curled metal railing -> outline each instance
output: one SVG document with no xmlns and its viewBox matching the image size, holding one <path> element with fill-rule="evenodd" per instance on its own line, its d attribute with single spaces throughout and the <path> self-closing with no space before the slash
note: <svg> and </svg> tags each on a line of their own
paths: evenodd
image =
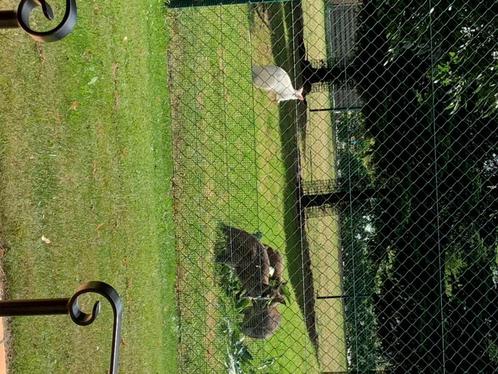
<svg viewBox="0 0 498 374">
<path fill-rule="evenodd" d="M 61 21 L 52 29 L 45 31 L 37 31 L 31 28 L 30 23 L 30 17 L 33 11 L 37 6 L 41 6 L 44 16 L 49 20 L 54 20 L 54 13 L 50 5 L 44 0 L 21 0 L 17 10 L 0 10 L 0 28 L 15 28 L 20 27 L 26 31 L 32 38 L 38 41 L 51 42 L 59 40 L 63 38 L 73 30 L 76 23 L 77 15 L 76 0 L 66 0 L 66 6 L 64 14 Z"/>
<path fill-rule="evenodd" d="M 13 316 L 44 315 L 49 315 L 68 314 L 75 323 L 81 326 L 87 326 L 94 322 L 100 311 L 101 306 L 100 301 L 95 302 L 91 313 L 87 313 L 81 310 L 77 299 L 82 295 L 88 293 L 96 293 L 107 299 L 111 305 L 113 312 L 113 327 L 111 357 L 109 373 L 114 374 L 118 372 L 119 350 L 123 305 L 120 297 L 116 290 L 111 286 L 103 282 L 97 281 L 93 281 L 82 284 L 71 298 L 38 299 L 24 300 L 0 301 L 0 317 Z"/>
</svg>

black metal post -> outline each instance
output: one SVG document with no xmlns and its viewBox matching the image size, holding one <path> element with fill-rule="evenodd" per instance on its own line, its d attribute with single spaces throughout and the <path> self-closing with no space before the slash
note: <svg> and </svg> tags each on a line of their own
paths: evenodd
<svg viewBox="0 0 498 374">
<path fill-rule="evenodd" d="M 5 11 L 0 11 L 0 28 L 15 28 L 19 27 L 19 25 L 17 21 L 17 15 L 16 11 L 12 10 L 3 10 Z"/>
<path fill-rule="evenodd" d="M 54 12 L 46 0 L 21 0 L 17 10 L 6 10 L 0 11 L 0 28 L 15 28 L 20 27 L 26 31 L 34 40 L 47 42 L 56 41 L 61 39 L 67 35 L 73 30 L 76 23 L 77 11 L 75 0 L 66 0 L 66 8 L 62 20 L 57 26 L 50 30 L 41 32 L 34 30 L 30 27 L 30 17 L 32 12 L 37 6 L 41 6 L 44 16 L 49 20 L 54 19 Z"/>
<path fill-rule="evenodd" d="M 170 8 L 196 7 L 212 6 L 219 5 L 247 4 L 266 3 L 280 3 L 287 2 L 293 0 L 170 0 L 169 5 Z"/>
<path fill-rule="evenodd" d="M 351 199 L 355 201 L 365 201 L 372 198 L 385 196 L 390 190 L 383 188 L 378 189 L 374 188 L 367 188 L 362 190 L 342 191 L 336 191 L 328 193 L 303 195 L 301 197 L 301 204 L 305 207 L 319 207 L 327 205 L 335 205 L 348 202 Z"/>
<path fill-rule="evenodd" d="M 353 112 L 360 111 L 361 109 L 361 107 L 332 107 L 328 108 L 321 108 L 311 109 L 308 111 L 313 112 L 322 112 L 326 111 L 341 112 Z"/>
<path fill-rule="evenodd" d="M 48 299 L 26 300 L 0 301 L 0 317 L 13 316 L 45 315 L 49 315 L 68 314 L 68 310 L 70 298 L 61 298 L 59 299 Z"/>
<path fill-rule="evenodd" d="M 360 294 L 358 295 L 343 295 L 325 296 L 317 296 L 317 299 L 338 299 L 355 298 L 368 298 L 374 296 L 372 295 L 368 295 Z"/>
</svg>

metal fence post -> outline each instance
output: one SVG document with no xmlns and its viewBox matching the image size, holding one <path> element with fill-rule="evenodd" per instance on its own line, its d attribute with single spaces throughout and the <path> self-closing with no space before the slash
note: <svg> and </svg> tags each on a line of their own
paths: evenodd
<svg viewBox="0 0 498 374">
<path fill-rule="evenodd" d="M 211 6 L 220 5 L 248 4 L 267 3 L 282 3 L 291 1 L 293 0 L 171 0 L 169 4 L 170 8 L 197 7 Z"/>
</svg>

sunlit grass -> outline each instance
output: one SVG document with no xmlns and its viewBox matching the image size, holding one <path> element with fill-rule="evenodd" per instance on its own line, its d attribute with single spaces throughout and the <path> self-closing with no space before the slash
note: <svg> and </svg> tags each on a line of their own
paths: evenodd
<svg viewBox="0 0 498 374">
<path fill-rule="evenodd" d="M 174 281 L 174 249 L 172 232 L 170 180 L 171 176 L 169 107 L 166 62 L 167 35 L 164 23 L 164 4 L 160 1 L 132 3 L 120 0 L 79 2 L 78 23 L 73 33 L 58 43 L 37 44 L 19 30 L 1 30 L 0 122 L 0 239 L 7 252 L 2 259 L 6 274 L 8 298 L 68 297 L 81 282 L 95 279 L 108 282 L 116 288 L 123 298 L 125 311 L 121 349 L 121 372 L 175 372 L 176 336 Z M 11 365 L 12 373 L 104 373 L 108 367 L 112 325 L 108 306 L 104 302 L 102 315 L 91 327 L 76 327 L 67 317 L 19 318 L 12 322 Z M 0 8 L 8 8 L 12 3 L 0 1 Z"/>
<path fill-rule="evenodd" d="M 263 241 L 287 255 L 287 269 L 291 272 L 301 265 L 295 251 L 301 248 L 296 235 L 289 237 L 286 230 L 293 227 L 299 230 L 295 210 L 286 211 L 287 206 L 296 207 L 296 197 L 288 187 L 288 165 L 294 163 L 292 158 L 287 159 L 289 147 L 296 153 L 294 116 L 289 116 L 286 122 L 281 122 L 278 105 L 270 100 L 266 94 L 253 88 L 251 80 L 251 64 L 273 63 L 270 32 L 258 17 L 253 19 L 256 24 L 251 32 L 247 5 L 222 8 L 191 9 L 171 14 L 171 26 L 174 31 L 170 63 L 172 78 L 173 127 L 175 172 L 175 217 L 178 257 L 178 289 L 181 342 L 179 348 L 179 364 L 185 372 L 201 372 L 206 366 L 221 371 L 226 360 L 226 341 L 223 331 L 225 317 L 218 306 L 223 295 L 215 276 L 214 249 L 219 238 L 217 229 L 221 223 L 233 225 L 249 232 L 262 231 Z M 275 335 L 266 341 L 250 341 L 248 346 L 257 361 L 271 356 L 277 359 L 271 371 L 292 373 L 317 369 L 316 352 L 309 339 L 299 303 L 295 299 L 290 305 L 279 308 L 283 314 L 282 324 Z M 280 110 L 292 111 L 294 103 L 280 105 Z M 286 274 L 294 287 L 303 287 Z M 294 279 L 300 279 L 300 273 L 294 272 Z"/>
</svg>

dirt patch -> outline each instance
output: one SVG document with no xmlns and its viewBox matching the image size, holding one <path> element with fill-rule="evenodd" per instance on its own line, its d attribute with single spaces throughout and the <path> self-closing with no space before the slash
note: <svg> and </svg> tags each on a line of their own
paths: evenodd
<svg viewBox="0 0 498 374">
<path fill-rule="evenodd" d="M 214 292 L 210 291 L 206 296 L 207 308 L 207 312 L 206 327 L 207 331 L 205 337 L 205 341 L 204 346 L 208 348 L 206 348 L 206 356 L 207 362 L 210 362 L 209 367 L 214 368 L 218 367 L 220 363 L 216 354 L 217 352 L 216 342 L 217 328 L 217 322 L 220 318 L 217 309 L 217 301 L 218 297 Z"/>
</svg>

